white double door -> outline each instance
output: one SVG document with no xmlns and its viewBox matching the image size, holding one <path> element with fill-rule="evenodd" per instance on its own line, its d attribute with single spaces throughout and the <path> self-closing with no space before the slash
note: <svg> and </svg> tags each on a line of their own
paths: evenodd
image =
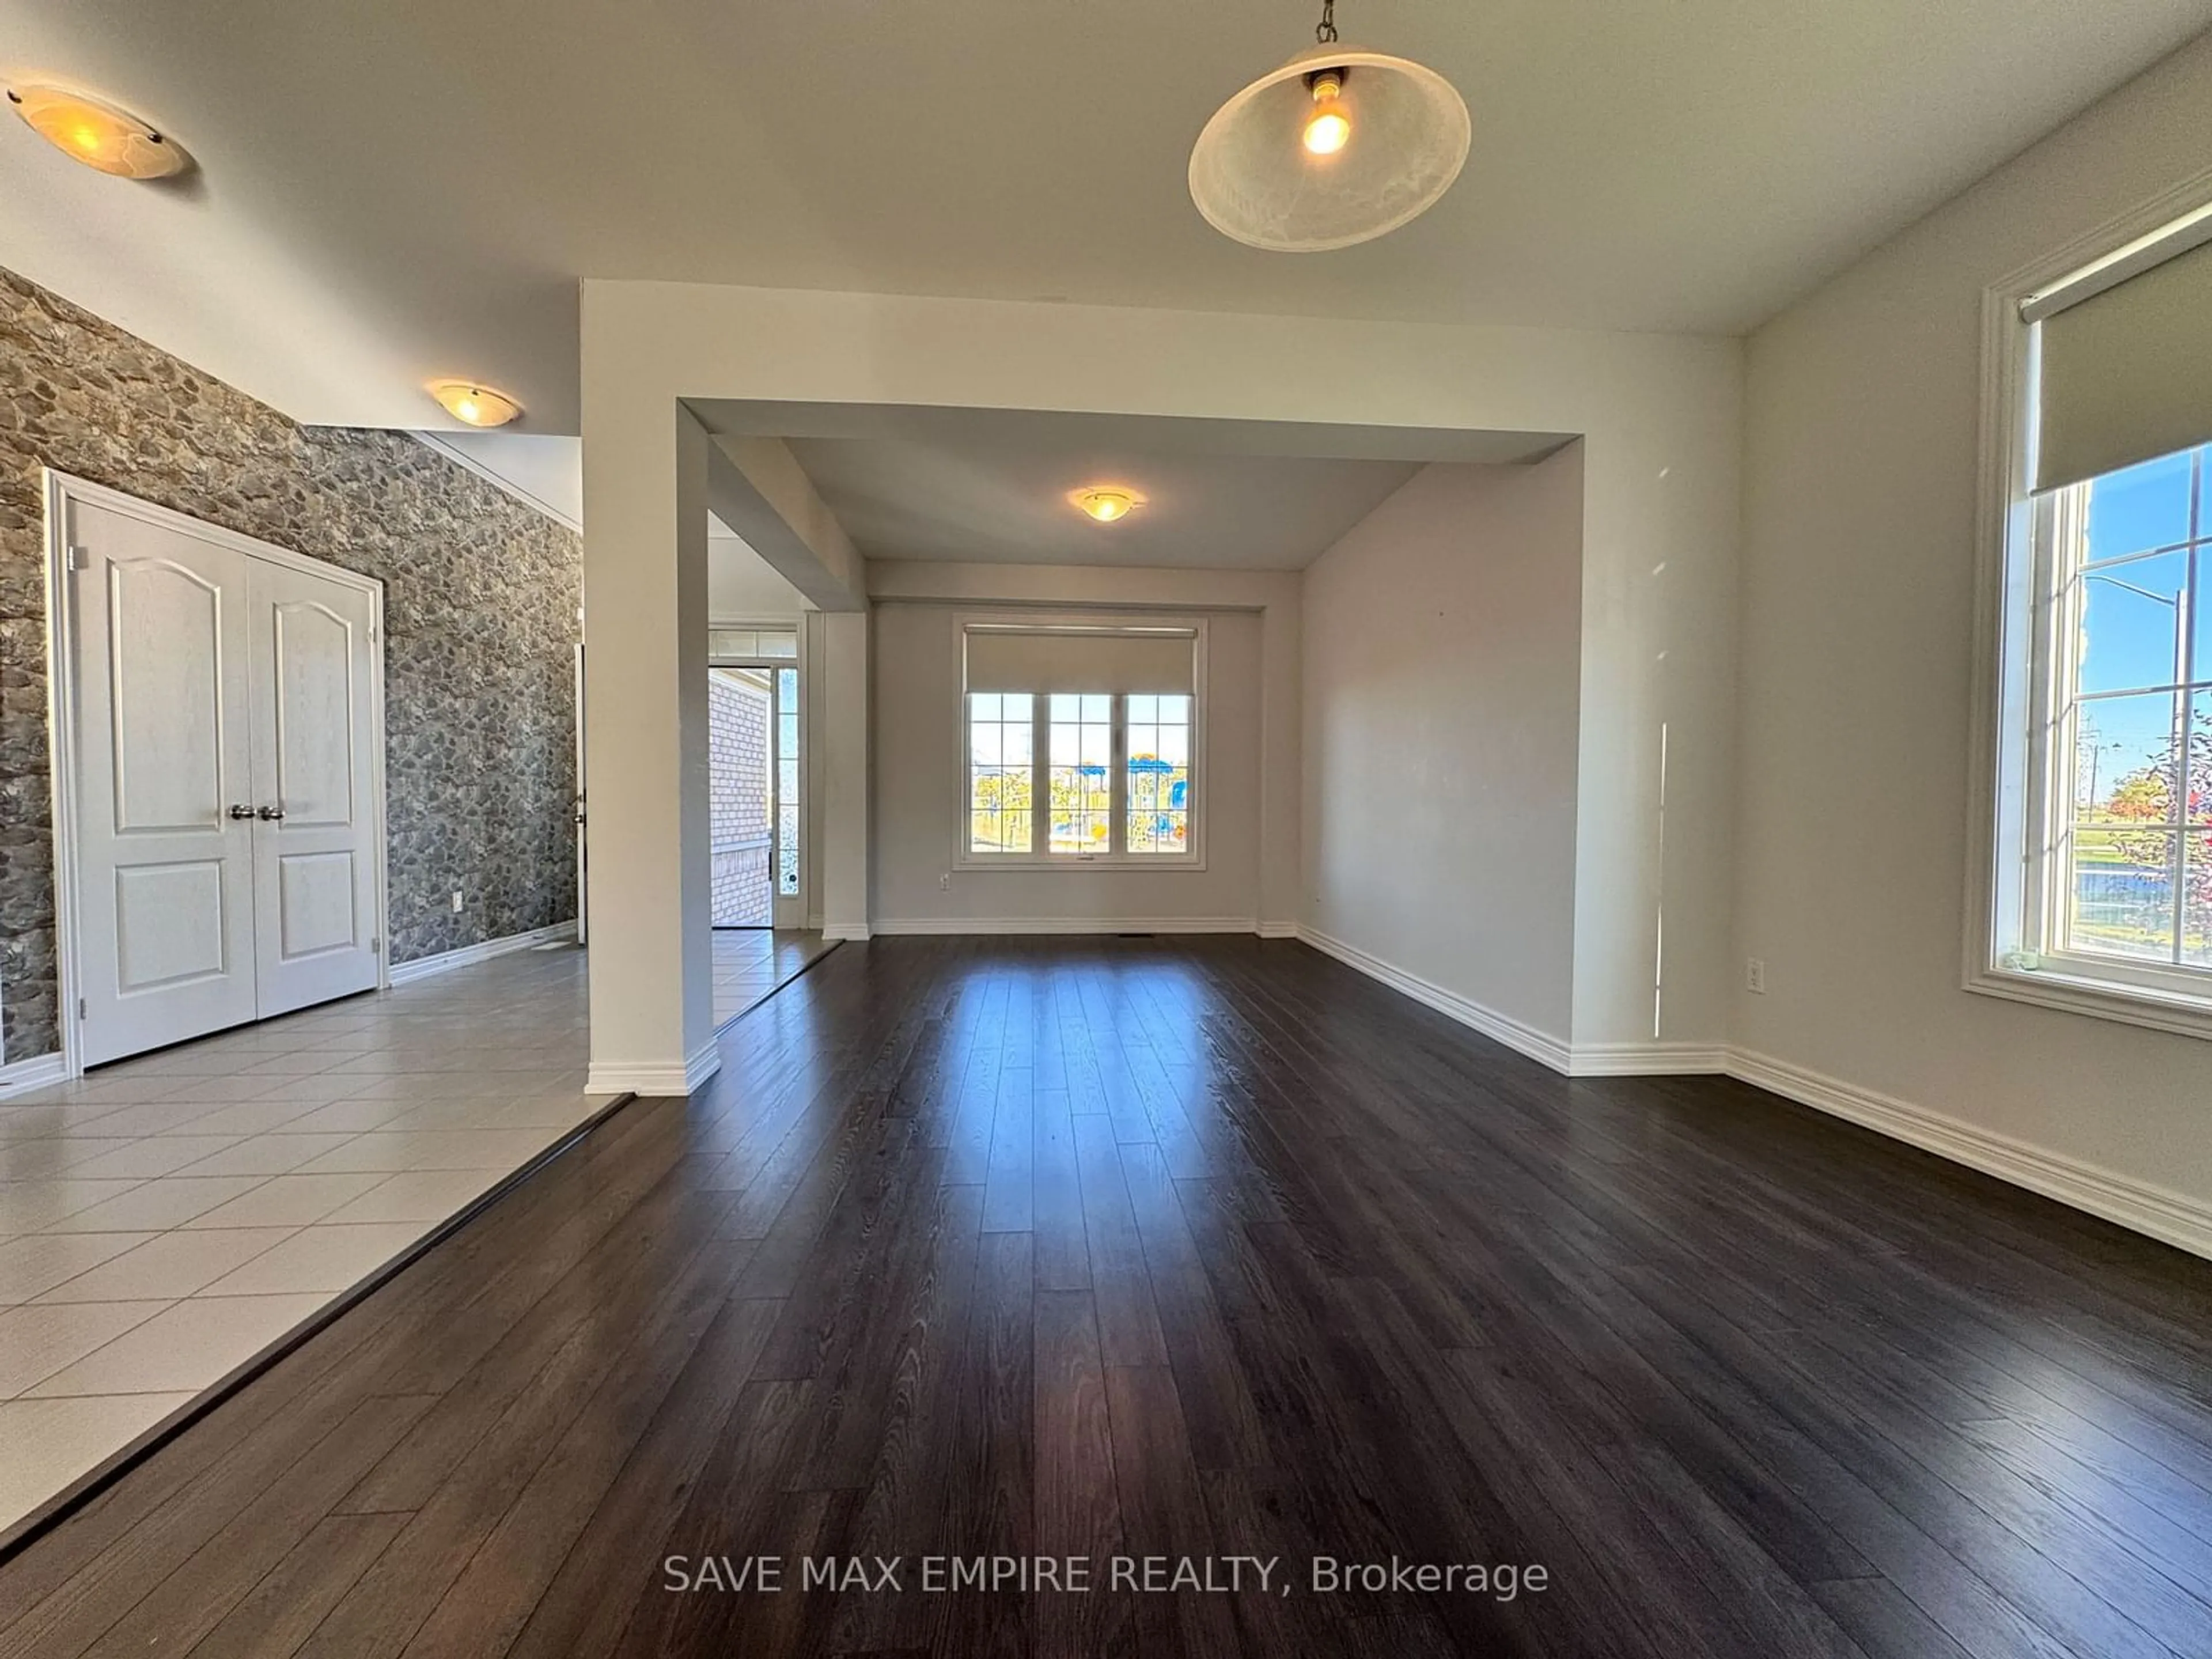
<svg viewBox="0 0 2212 1659">
<path fill-rule="evenodd" d="M 73 603 L 73 762 L 82 1062 L 94 1064 L 376 986 L 381 834 L 376 800 L 375 592 L 304 565 L 258 556 L 174 515 L 70 499 L 64 501 Z"/>
</svg>

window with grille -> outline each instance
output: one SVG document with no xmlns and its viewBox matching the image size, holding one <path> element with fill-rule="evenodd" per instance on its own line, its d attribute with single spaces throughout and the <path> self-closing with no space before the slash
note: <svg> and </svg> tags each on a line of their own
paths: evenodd
<svg viewBox="0 0 2212 1659">
<path fill-rule="evenodd" d="M 965 628 L 964 793 L 960 861 L 967 865 L 1022 863 L 1041 866 L 1197 864 L 1199 858 L 1198 665 L 1202 626 L 1047 627 L 1032 624 L 988 624 Z"/>
</svg>

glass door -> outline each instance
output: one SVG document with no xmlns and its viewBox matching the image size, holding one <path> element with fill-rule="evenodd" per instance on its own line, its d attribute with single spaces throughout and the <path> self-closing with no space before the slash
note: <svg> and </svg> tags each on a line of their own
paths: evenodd
<svg viewBox="0 0 2212 1659">
<path fill-rule="evenodd" d="M 805 925 L 805 904 L 801 878 L 803 841 L 801 805 L 804 799 L 799 674 L 797 667 L 784 665 L 774 670 L 771 867 L 773 874 L 773 925 L 779 929 L 801 929 Z"/>
</svg>

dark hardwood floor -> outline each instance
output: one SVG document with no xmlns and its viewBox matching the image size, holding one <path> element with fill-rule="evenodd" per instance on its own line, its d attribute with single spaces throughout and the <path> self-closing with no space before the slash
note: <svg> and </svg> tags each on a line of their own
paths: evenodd
<svg viewBox="0 0 2212 1659">
<path fill-rule="evenodd" d="M 0 1568 L 0 1659 L 123 1656 L 988 1655 L 1746 1655 L 2203 1656 L 2212 1646 L 2212 1267 L 1730 1081 L 1565 1081 L 1290 942 L 891 939 L 845 948 L 724 1033 L 722 1075 L 691 1103 L 638 1102 Z M 1519 1567 L 1517 1589 L 1314 1588 L 1313 1558 Z M 1088 1558 L 1093 1589 L 928 1589 L 924 1557 Z M 1278 1559 L 1267 1588 L 1220 1592 L 1112 1589 L 1113 1558 Z M 781 1590 L 691 1588 L 711 1555 L 730 1578 L 782 1557 Z M 807 1558 L 860 1558 L 837 1585 L 803 1588 Z M 873 1587 L 876 1558 L 900 1557 L 900 1590 Z"/>
</svg>

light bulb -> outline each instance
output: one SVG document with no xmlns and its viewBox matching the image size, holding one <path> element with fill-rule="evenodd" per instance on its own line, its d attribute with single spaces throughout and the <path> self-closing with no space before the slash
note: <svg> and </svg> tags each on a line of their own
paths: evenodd
<svg viewBox="0 0 2212 1659">
<path fill-rule="evenodd" d="M 1352 124 L 1340 102 L 1342 79 L 1337 71 L 1318 73 L 1310 83 L 1315 108 L 1304 127 L 1303 142 L 1307 151 L 1317 156 L 1333 155 L 1344 149 L 1351 136 Z"/>
<path fill-rule="evenodd" d="M 1317 112 L 1308 123 L 1304 131 L 1304 144 L 1310 152 L 1317 155 L 1333 155 L 1343 149 L 1350 136 L 1351 123 L 1340 112 L 1332 109 Z"/>
</svg>

